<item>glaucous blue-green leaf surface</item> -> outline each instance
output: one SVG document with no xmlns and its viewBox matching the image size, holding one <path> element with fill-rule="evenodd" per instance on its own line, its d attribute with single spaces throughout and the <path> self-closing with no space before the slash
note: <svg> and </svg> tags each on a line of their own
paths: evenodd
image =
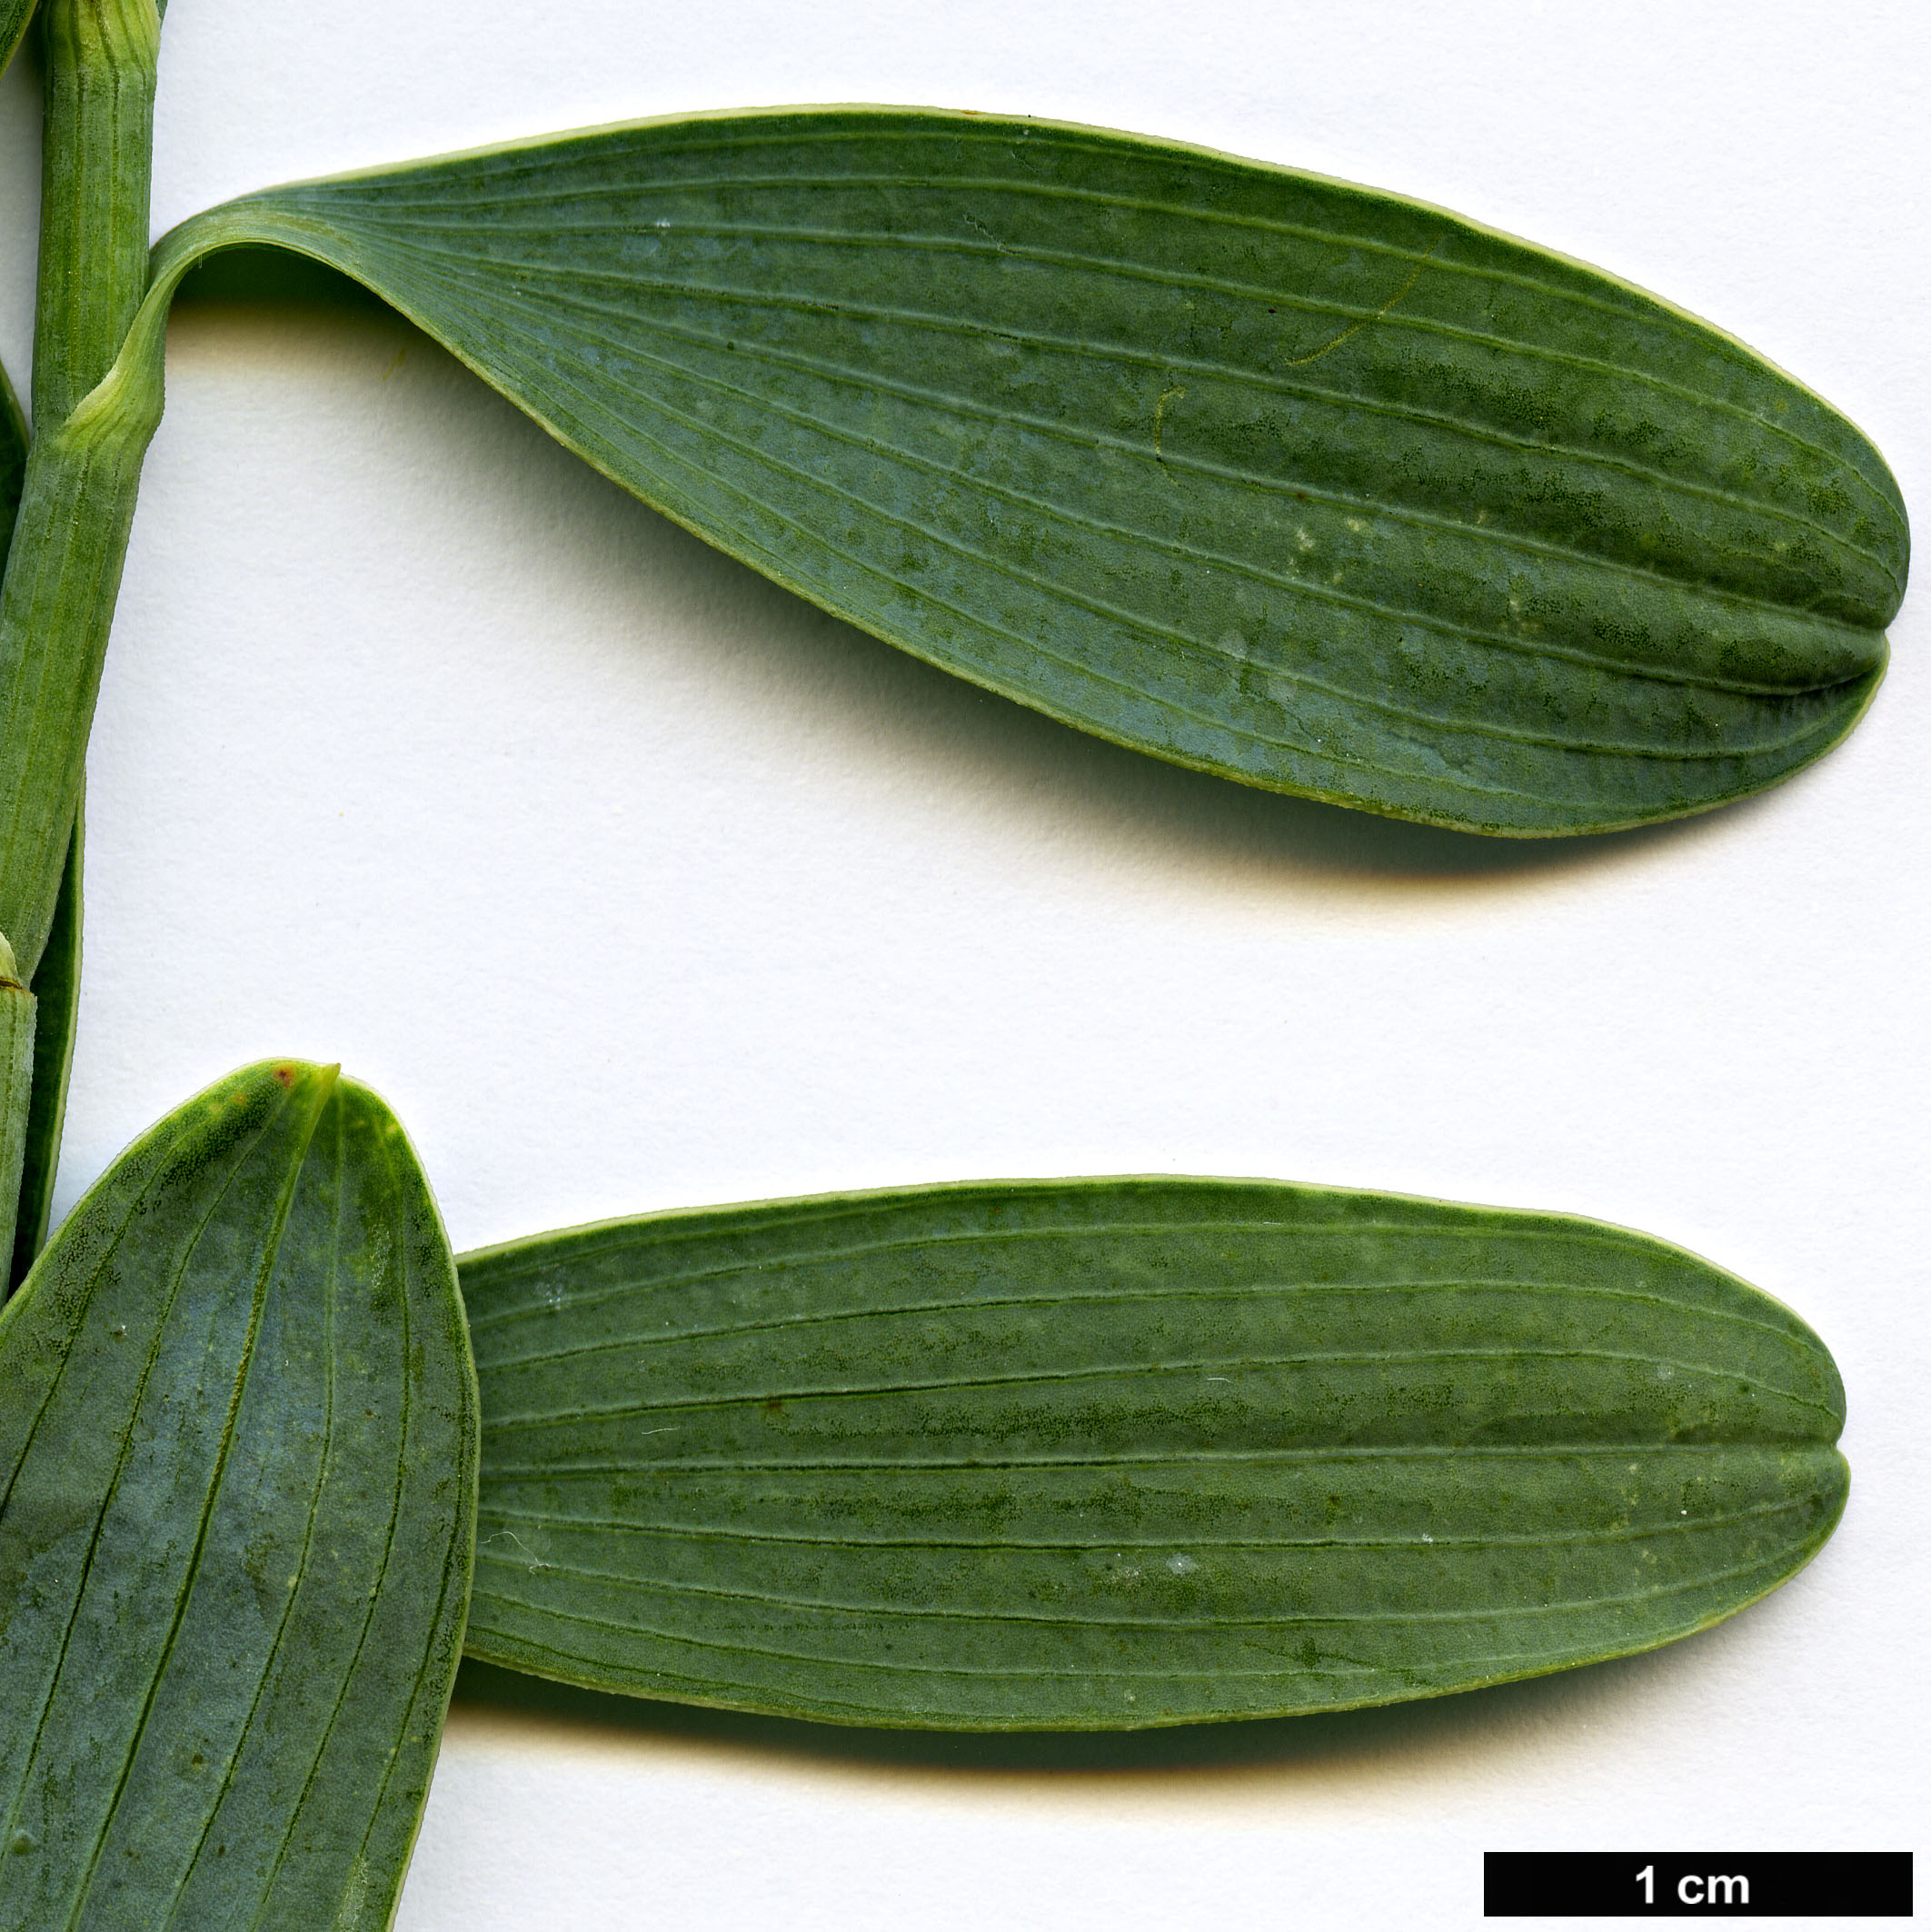
<svg viewBox="0 0 1931 1932">
<path fill-rule="evenodd" d="M 1787 1578 L 1829 1536 L 1846 1497 L 1841 1386 L 1827 1351 L 1789 1310 L 1701 1260 L 1647 1237 L 1578 1220 L 1262 1182 L 1131 1179 L 966 1185 L 667 1214 L 541 1237 L 461 1259 L 485 1419 L 472 1655 L 596 1688 L 848 1722 L 970 1728 L 1124 1727 L 1314 1710 L 1436 1695 L 1651 1648 L 1723 1618 Z"/>
<path fill-rule="evenodd" d="M 1870 443 L 1826 404 L 1729 338 L 1624 283 L 1418 203 L 1189 147 L 1049 123 L 884 108 L 830 108 L 724 115 L 608 128 L 265 192 L 195 219 L 162 244 L 158 301 L 195 260 L 225 245 L 278 243 L 345 271 L 393 304 L 589 460 L 691 528 L 813 601 L 936 663 L 1108 739 L 1247 782 L 1481 832 L 1536 835 L 1618 827 L 1698 811 L 1782 779 L 1840 739 L 1876 689 L 1906 566 L 1906 527 L 1896 487 Z"/>
<path fill-rule="evenodd" d="M 0 1927 L 380 1927 L 389 1924 L 429 1780 L 460 1646 L 473 1535 L 476 1409 L 460 1300 L 440 1220 L 403 1131 L 378 1099 L 323 1068 L 284 1062 L 244 1070 L 168 1117 L 120 1158 L 65 1222 L 0 1320 Z"/>
</svg>

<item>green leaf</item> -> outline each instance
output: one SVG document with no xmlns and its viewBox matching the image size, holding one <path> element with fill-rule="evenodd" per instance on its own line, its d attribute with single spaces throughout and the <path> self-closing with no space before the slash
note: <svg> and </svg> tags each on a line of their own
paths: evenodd
<svg viewBox="0 0 1931 1932">
<path fill-rule="evenodd" d="M 77 1027 L 82 959 L 84 811 L 76 810 L 48 940 L 31 982 L 36 1011 L 29 1108 L 24 1130 L 24 1154 L 9 1288 L 20 1286 L 45 1242 L 51 1215 Z"/>
<path fill-rule="evenodd" d="M 70 1216 L 0 1320 L 0 1611 L 8 1688 L 0 1723 L 0 1927 L 380 1927 L 389 1924 L 429 1780 L 461 1639 L 473 1529 L 476 1411 L 459 1295 L 434 1204 L 401 1130 L 376 1097 L 321 1068 L 285 1062 L 244 1070 L 170 1116 L 127 1150 Z"/>
<path fill-rule="evenodd" d="M 5 74 L 32 20 L 36 0 L 0 0 L 0 74 Z"/>
<path fill-rule="evenodd" d="M 518 1242 L 460 1260 L 485 1416 L 472 1655 L 599 1688 L 848 1722 L 974 1728 L 1128 1727 L 1345 1708 L 1456 1691 L 1651 1648 L 1722 1619 L 1790 1577 L 1826 1539 L 1845 1500 L 1841 1386 L 1828 1353 L 1796 1315 L 1749 1286 L 1659 1240 L 1580 1220 L 1264 1182 L 1122 1179 L 948 1186 L 652 1216 Z"/>
<path fill-rule="evenodd" d="M 1526 836 L 1597 831 L 1685 814 L 1762 789 L 1814 759 L 1848 731 L 1878 682 L 1908 548 L 1897 487 L 1869 443 L 1826 404 L 1736 342 L 1626 284 L 1417 202 L 1171 144 L 1047 123 L 897 109 L 841 108 L 722 115 L 602 129 L 262 193 L 194 220 L 162 244 L 157 302 L 199 258 L 223 247 L 278 243 L 362 279 L 596 465 L 697 533 L 821 605 L 933 662 L 1102 737 L 1246 782 L 1471 830 Z"/>
</svg>

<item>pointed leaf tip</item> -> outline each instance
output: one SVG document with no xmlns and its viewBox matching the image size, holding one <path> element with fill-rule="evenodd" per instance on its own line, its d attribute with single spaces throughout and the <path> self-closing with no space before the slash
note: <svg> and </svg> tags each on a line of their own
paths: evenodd
<svg viewBox="0 0 1931 1932">
<path fill-rule="evenodd" d="M 264 1063 L 272 1078 L 284 1088 L 291 1090 L 313 1088 L 324 1097 L 333 1087 L 340 1075 L 340 1063 L 314 1063 L 299 1061 L 277 1061 Z"/>
</svg>

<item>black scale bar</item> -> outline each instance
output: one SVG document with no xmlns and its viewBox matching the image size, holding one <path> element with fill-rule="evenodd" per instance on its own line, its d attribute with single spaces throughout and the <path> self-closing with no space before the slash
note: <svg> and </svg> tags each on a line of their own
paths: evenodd
<svg viewBox="0 0 1931 1932">
<path fill-rule="evenodd" d="M 1836 1852 L 1659 1853 L 1485 1853 L 1484 1907 L 1485 1917 L 1910 1917 L 1913 1910 L 1913 1854 L 1906 1852 Z"/>
</svg>

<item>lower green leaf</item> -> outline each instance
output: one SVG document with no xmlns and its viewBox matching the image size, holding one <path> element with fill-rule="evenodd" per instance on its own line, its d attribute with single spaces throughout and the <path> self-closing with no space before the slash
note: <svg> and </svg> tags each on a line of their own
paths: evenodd
<svg viewBox="0 0 1931 1932">
<path fill-rule="evenodd" d="M 1842 1388 L 1827 1351 L 1789 1310 L 1693 1256 L 1645 1236 L 1579 1220 L 1263 1182 L 1131 1179 L 965 1185 L 666 1214 L 535 1238 L 462 1260 L 485 1419 L 471 1655 L 594 1688 L 848 1722 L 976 1728 L 1128 1727 L 1336 1708 L 1456 1691 L 1647 1648 L 1722 1619 L 1789 1578 L 1827 1539 L 1846 1499 Z"/>
<path fill-rule="evenodd" d="M 476 1409 L 459 1298 L 441 1222 L 403 1131 L 377 1098 L 323 1068 L 287 1062 L 245 1069 L 176 1111 L 125 1152 L 67 1220 L 0 1320 L 0 1643 L 9 1662 L 0 1735 L 0 1927 L 378 1927 L 389 1924 L 424 1798 L 460 1646 L 473 1530 Z"/>
</svg>

